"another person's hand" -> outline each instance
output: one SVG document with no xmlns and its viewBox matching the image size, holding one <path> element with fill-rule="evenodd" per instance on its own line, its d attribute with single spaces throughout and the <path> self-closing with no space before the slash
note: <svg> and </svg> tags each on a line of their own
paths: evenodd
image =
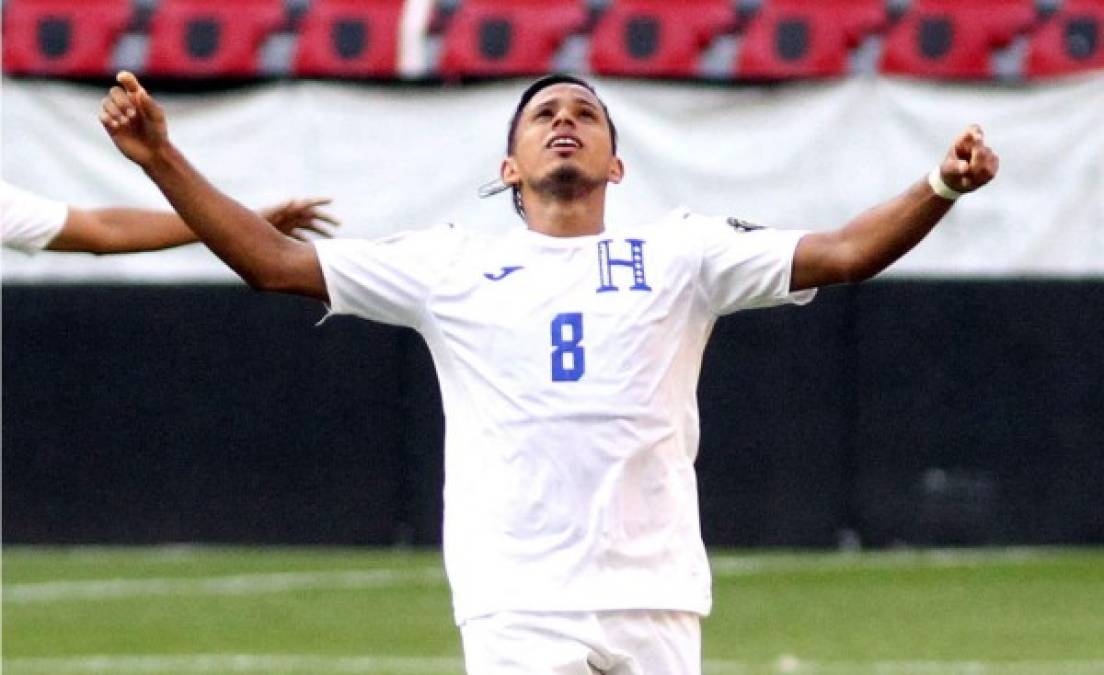
<svg viewBox="0 0 1104 675">
<path fill-rule="evenodd" d="M 154 160 L 158 152 L 169 145 L 166 117 L 162 108 L 144 89 L 133 74 L 127 71 L 120 71 L 116 78 L 120 86 L 113 87 L 102 101 L 99 119 L 114 143 L 125 156 L 141 166 L 146 167 Z"/>
<path fill-rule="evenodd" d="M 318 209 L 318 207 L 331 203 L 331 198 L 305 198 L 290 200 L 281 204 L 259 210 L 258 213 L 277 229 L 286 234 L 300 240 L 306 240 L 306 232 L 313 232 L 324 237 L 331 237 L 332 233 L 321 224 L 325 222 L 332 226 L 339 226 L 339 221 L 332 216 Z"/>
<path fill-rule="evenodd" d="M 988 183 L 997 173 L 999 166 L 999 159 L 996 153 L 984 143 L 984 131 L 977 125 L 971 125 L 956 139 L 940 165 L 940 174 L 945 184 L 953 190 L 962 193 L 972 192 Z"/>
</svg>

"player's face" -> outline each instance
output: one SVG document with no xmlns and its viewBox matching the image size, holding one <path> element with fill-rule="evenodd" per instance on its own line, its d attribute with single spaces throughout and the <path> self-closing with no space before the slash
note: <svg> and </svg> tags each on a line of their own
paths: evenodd
<svg viewBox="0 0 1104 675">
<path fill-rule="evenodd" d="M 568 83 L 549 86 L 537 93 L 522 112 L 514 137 L 514 153 L 503 162 L 502 178 L 508 185 L 538 184 L 542 179 L 568 167 L 580 173 L 585 181 L 594 183 L 619 182 L 623 173 L 621 162 L 613 154 L 609 124 L 601 104 L 595 95 L 584 87 Z"/>
</svg>

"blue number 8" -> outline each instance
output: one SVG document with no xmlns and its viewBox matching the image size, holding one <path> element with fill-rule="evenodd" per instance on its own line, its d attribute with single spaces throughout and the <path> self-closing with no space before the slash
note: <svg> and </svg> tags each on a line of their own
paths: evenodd
<svg viewBox="0 0 1104 675">
<path fill-rule="evenodd" d="M 551 343 L 554 349 L 551 355 L 551 379 L 558 382 L 579 380 L 585 372 L 585 350 L 580 344 L 583 338 L 582 313 L 560 313 L 551 321 Z"/>
</svg>

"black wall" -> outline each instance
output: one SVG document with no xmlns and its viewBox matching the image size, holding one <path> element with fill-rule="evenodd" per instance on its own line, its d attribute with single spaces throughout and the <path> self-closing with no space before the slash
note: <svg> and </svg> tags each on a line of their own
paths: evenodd
<svg viewBox="0 0 1104 675">
<path fill-rule="evenodd" d="M 13 286 L 3 288 L 3 538 L 10 543 L 149 543 L 170 541 L 365 544 L 439 542 L 442 419 L 432 364 L 418 336 L 407 331 L 338 316 L 316 327 L 324 311 L 317 303 L 225 286 Z M 756 311 L 722 319 L 707 352 L 701 385 L 702 445 L 698 463 L 704 534 L 710 545 L 835 545 L 842 536 L 870 543 L 965 544 L 1104 543 L 1104 281 L 896 281 L 825 290 L 807 307 Z"/>
</svg>

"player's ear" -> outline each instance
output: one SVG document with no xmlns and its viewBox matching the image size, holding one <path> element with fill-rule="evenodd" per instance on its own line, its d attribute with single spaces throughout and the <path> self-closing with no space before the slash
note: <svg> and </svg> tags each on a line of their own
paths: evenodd
<svg viewBox="0 0 1104 675">
<path fill-rule="evenodd" d="M 611 160 L 607 177 L 608 181 L 615 184 L 619 183 L 623 180 L 625 172 L 624 165 L 622 161 L 618 157 L 614 156 Z"/>
<path fill-rule="evenodd" d="M 516 161 L 512 156 L 504 159 L 500 167 L 500 176 L 503 183 L 512 186 L 519 186 L 521 182 L 520 175 Z"/>
</svg>

